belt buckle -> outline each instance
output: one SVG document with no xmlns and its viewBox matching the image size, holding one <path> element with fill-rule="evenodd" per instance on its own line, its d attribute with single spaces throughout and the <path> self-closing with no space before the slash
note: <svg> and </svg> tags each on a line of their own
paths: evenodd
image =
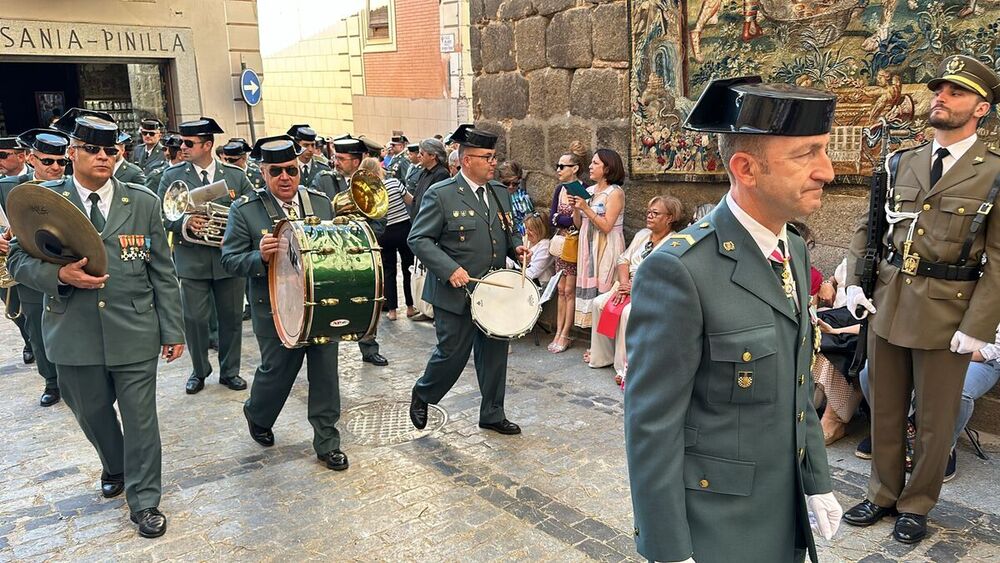
<svg viewBox="0 0 1000 563">
<path fill-rule="evenodd" d="M 982 215 L 988 215 L 992 209 L 994 205 L 993 203 L 983 202 L 980 206 L 976 213 Z"/>
<path fill-rule="evenodd" d="M 920 257 L 918 253 L 914 253 L 912 254 L 904 254 L 902 263 L 901 272 L 908 275 L 913 276 L 917 275 L 917 271 L 920 263 Z"/>
</svg>

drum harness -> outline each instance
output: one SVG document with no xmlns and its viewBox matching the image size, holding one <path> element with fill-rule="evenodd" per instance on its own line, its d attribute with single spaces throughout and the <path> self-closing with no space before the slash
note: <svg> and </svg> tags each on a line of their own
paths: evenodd
<svg viewBox="0 0 1000 563">
<path fill-rule="evenodd" d="M 275 199 L 268 189 L 261 188 L 254 190 L 260 198 L 271 221 L 273 227 L 280 219 L 285 219 L 284 215 L 276 205 Z M 298 189 L 299 200 L 302 206 L 305 218 L 315 215 L 308 195 L 308 191 L 300 185 Z"/>
</svg>

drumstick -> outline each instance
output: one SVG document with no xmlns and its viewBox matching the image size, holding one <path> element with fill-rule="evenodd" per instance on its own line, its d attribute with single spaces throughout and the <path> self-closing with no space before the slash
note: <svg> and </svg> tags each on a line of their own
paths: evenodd
<svg viewBox="0 0 1000 563">
<path fill-rule="evenodd" d="M 525 282 L 526 268 L 527 254 L 522 252 L 522 259 L 521 282 L 521 287 L 524 288 Z"/>
<path fill-rule="evenodd" d="M 482 279 L 470 277 L 469 281 L 473 282 L 480 283 L 487 285 L 509 289 L 514 289 L 514 287 L 508 285 Z"/>
</svg>

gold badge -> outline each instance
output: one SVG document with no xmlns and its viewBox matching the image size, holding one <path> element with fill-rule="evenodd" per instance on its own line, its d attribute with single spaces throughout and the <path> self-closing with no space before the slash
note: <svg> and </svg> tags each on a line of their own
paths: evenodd
<svg viewBox="0 0 1000 563">
<path fill-rule="evenodd" d="M 956 74 L 964 69 L 964 61 L 957 57 L 953 57 L 948 63 L 946 67 L 947 72 L 951 74 Z"/>
<path fill-rule="evenodd" d="M 731 241 L 724 241 L 722 247 L 723 245 L 724 250 L 731 252 L 735 250 L 735 244 Z"/>
<path fill-rule="evenodd" d="M 70 192 L 66 191 L 62 192 L 62 194 L 64 197 L 69 198 L 70 196 Z"/>
<path fill-rule="evenodd" d="M 977 156 L 973 159 L 976 163 L 980 163 L 984 161 L 983 157 L 979 156 Z"/>
<path fill-rule="evenodd" d="M 129 198 L 127 197 L 122 197 L 121 200 L 122 203 L 127 205 L 129 202 Z"/>
<path fill-rule="evenodd" d="M 460 214 L 459 211 L 453 211 L 453 217 L 458 218 Z"/>
<path fill-rule="evenodd" d="M 753 378 L 753 372 L 747 371 L 739 371 L 738 373 L 737 382 L 738 386 L 743 389 L 746 389 L 752 386 Z"/>
<path fill-rule="evenodd" d="M 475 215 L 475 211 L 473 210 L 469 210 L 468 213 L 469 216 L 472 217 Z"/>
<path fill-rule="evenodd" d="M 679 247 L 681 243 L 678 241 L 675 241 L 671 242 L 671 247 Z"/>
<path fill-rule="evenodd" d="M 709 228 L 710 224 L 708 222 L 704 222 L 699 225 L 699 226 L 701 229 L 705 229 Z"/>
<path fill-rule="evenodd" d="M 748 351 L 744 351 L 744 352 L 741 357 L 743 362 L 748 362 L 752 360 L 753 358 L 752 354 Z"/>
</svg>

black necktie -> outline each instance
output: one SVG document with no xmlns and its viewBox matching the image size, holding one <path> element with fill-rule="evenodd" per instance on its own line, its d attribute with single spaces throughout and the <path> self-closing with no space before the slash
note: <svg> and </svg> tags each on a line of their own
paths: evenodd
<svg viewBox="0 0 1000 563">
<path fill-rule="evenodd" d="M 202 176 L 202 185 L 207 185 L 211 182 L 209 182 L 207 170 L 202 170 L 201 174 Z"/>
<path fill-rule="evenodd" d="M 303 165 L 302 170 L 302 176 L 303 178 L 307 178 L 308 176 L 308 165 Z"/>
<path fill-rule="evenodd" d="M 486 196 L 486 187 L 484 186 L 476 190 L 478 197 L 482 204 L 484 208 L 488 213 L 489 207 L 487 203 Z"/>
<path fill-rule="evenodd" d="M 933 187 L 940 179 L 943 174 L 943 158 L 950 155 L 948 149 L 944 147 L 940 147 L 935 153 L 936 158 L 932 164 L 930 175 L 931 187 Z"/>
<path fill-rule="evenodd" d="M 105 218 L 99 207 L 100 197 L 96 192 L 92 192 L 88 198 L 91 203 L 90 214 L 89 213 L 90 220 L 98 232 L 102 232 L 105 226 L 106 222 Z"/>
</svg>

